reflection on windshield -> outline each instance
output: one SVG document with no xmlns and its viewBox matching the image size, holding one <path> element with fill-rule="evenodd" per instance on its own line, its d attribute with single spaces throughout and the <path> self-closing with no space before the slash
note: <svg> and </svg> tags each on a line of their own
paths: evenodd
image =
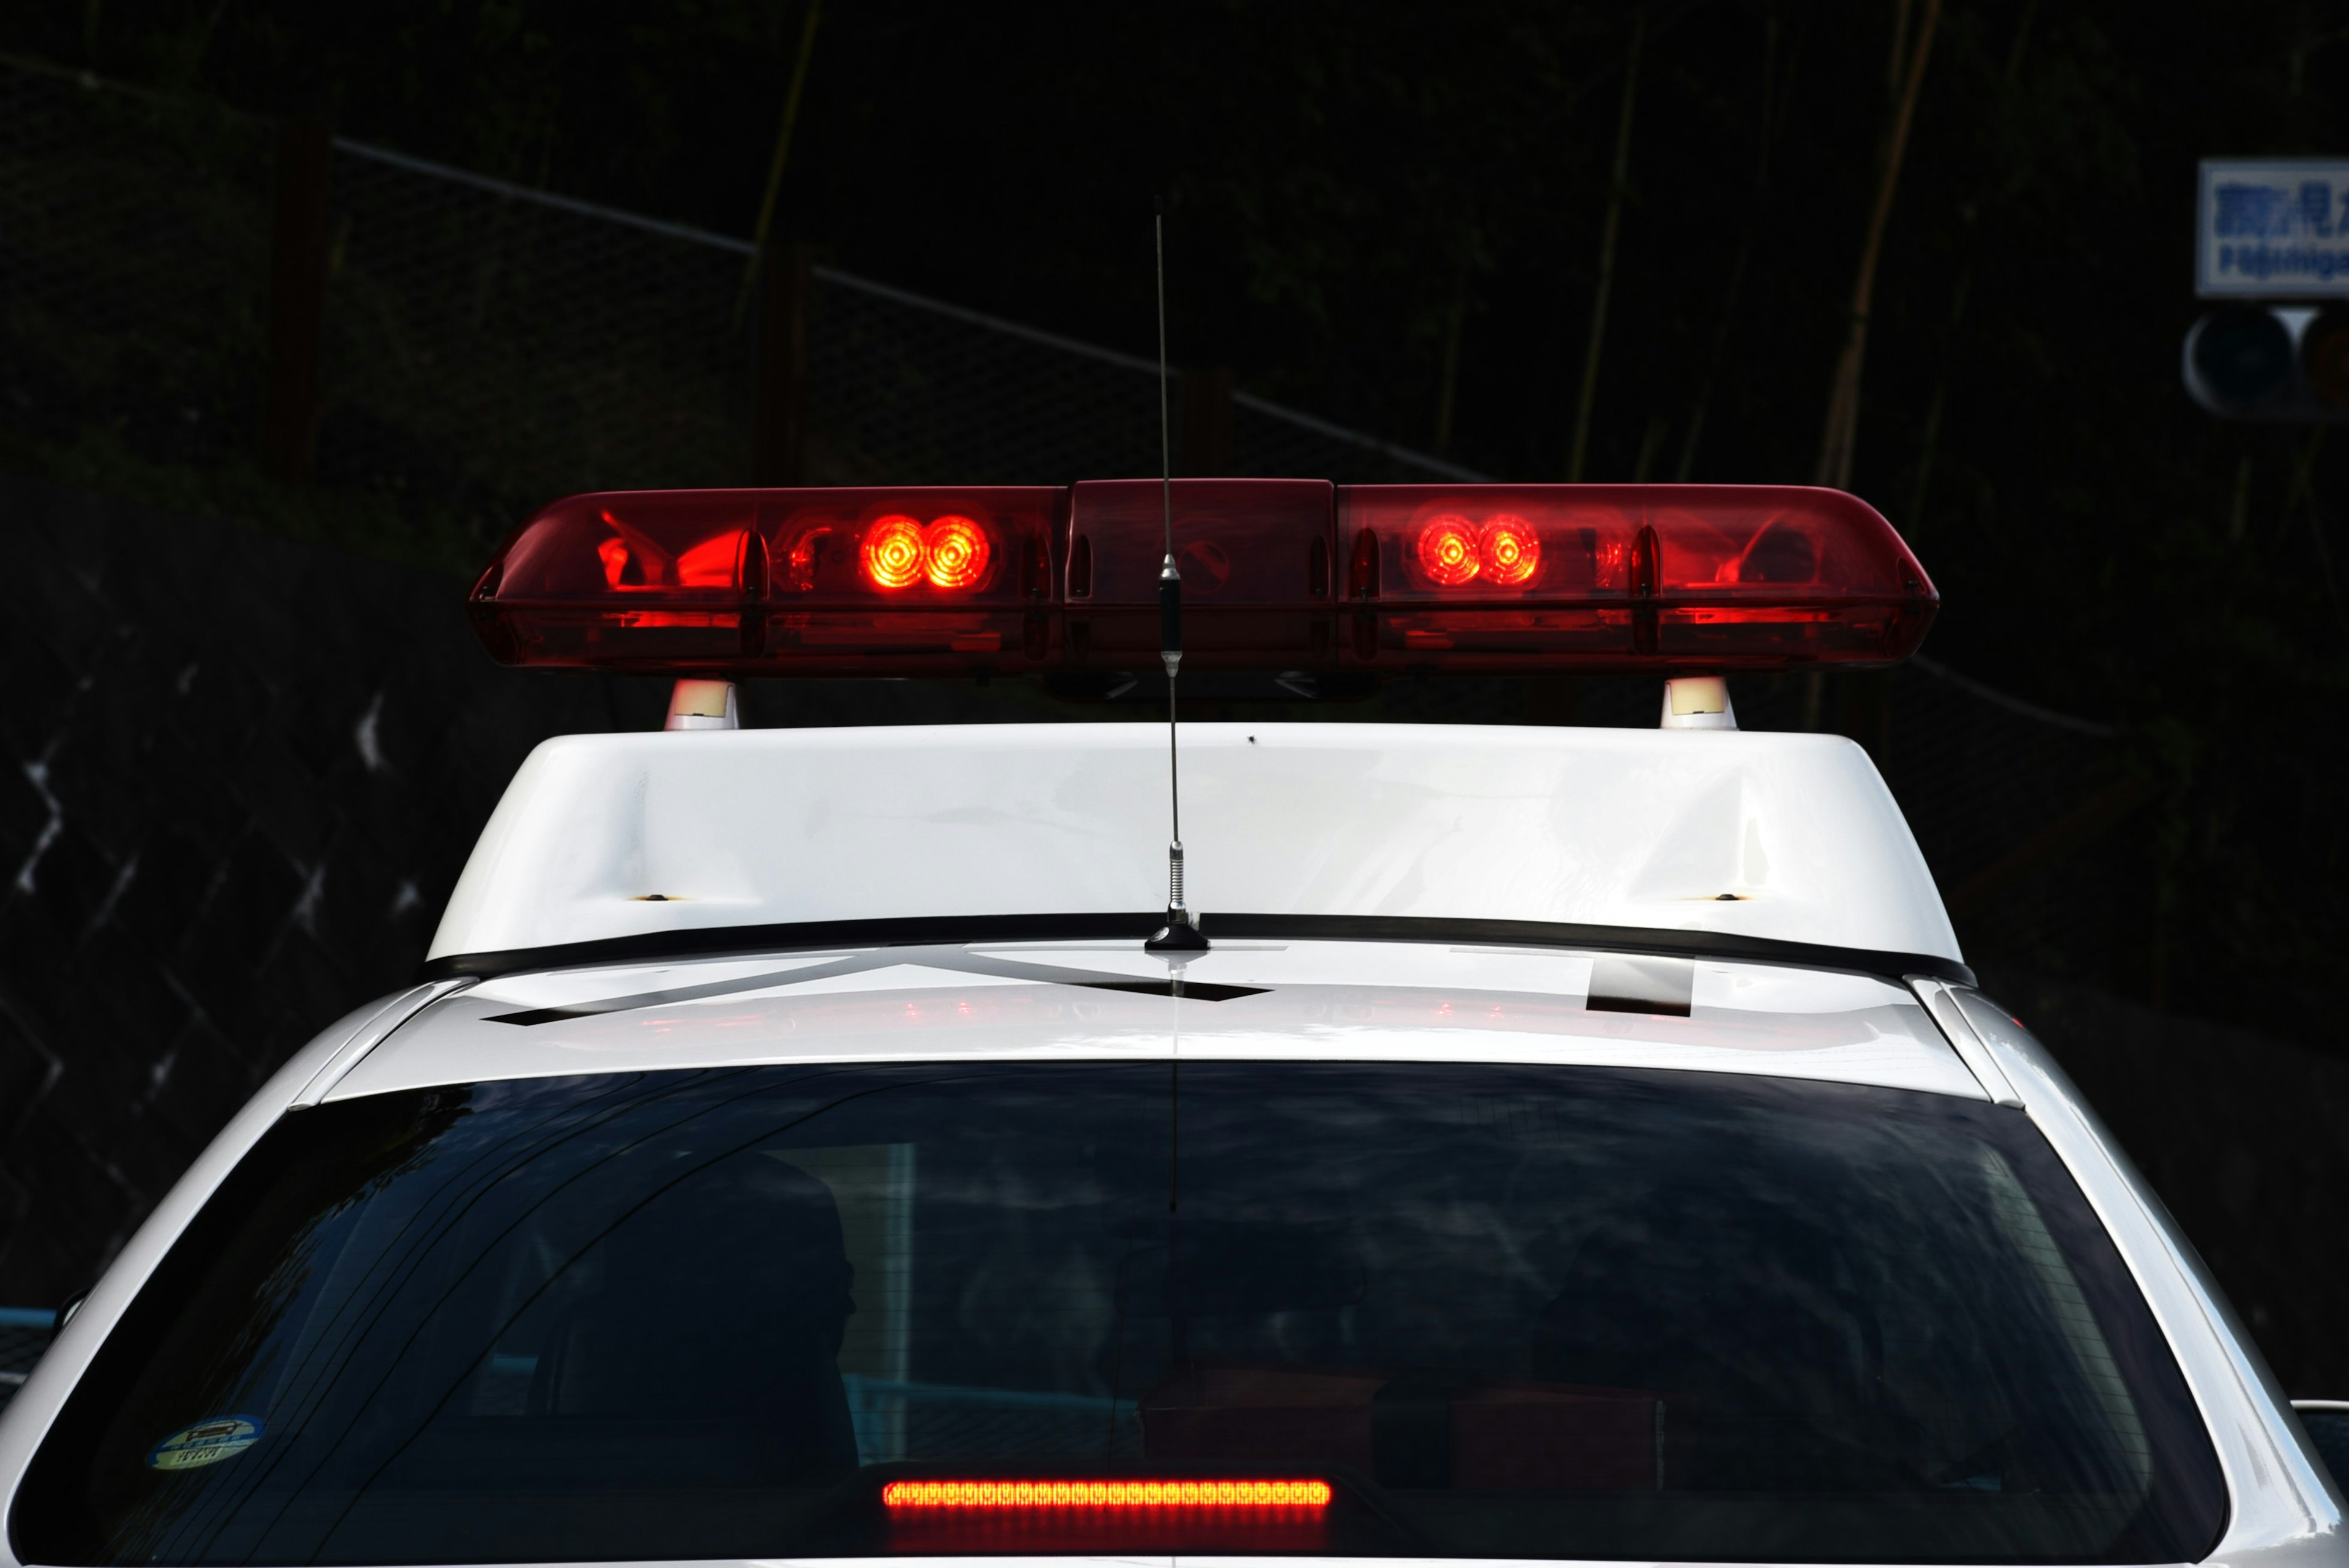
<svg viewBox="0 0 2349 1568">
<path fill-rule="evenodd" d="M 854 1555 L 903 1552 L 1247 1551 L 1506 1557 L 2060 1563 L 2193 1559 L 2213 1541 L 2223 1506 L 2214 1459 L 2159 1335 L 2078 1193 L 2021 1114 L 1920 1093 L 1699 1074 L 1586 1068 L 1214 1063 L 720 1069 L 507 1083 L 376 1096 L 289 1116 L 226 1185 L 150 1283 L 45 1442 L 10 1525 L 21 1558 L 55 1563 L 402 1563 Z M 885 1508 L 886 1481 L 1326 1480 L 1327 1508 Z"/>
</svg>

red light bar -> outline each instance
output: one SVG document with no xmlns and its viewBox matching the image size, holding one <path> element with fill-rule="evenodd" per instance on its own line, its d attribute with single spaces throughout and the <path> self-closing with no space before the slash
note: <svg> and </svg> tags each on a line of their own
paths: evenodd
<svg viewBox="0 0 2349 1568">
<path fill-rule="evenodd" d="M 1939 605 L 1931 582 L 1896 532 L 1867 504 L 1842 492 L 1790 486 L 1334 485 L 1317 480 L 1185 480 L 1172 484 L 1175 553 L 1185 583 L 1185 669 L 1485 673 L 1610 670 L 1666 674 L 1895 664 L 1917 648 Z M 1165 548 L 1159 481 L 1119 481 L 1043 487 L 645 492 L 576 496 L 551 505 L 510 536 L 468 600 L 479 635 L 500 662 L 688 675 L 898 675 L 1154 670 L 1157 665 L 1156 582 Z"/>
<path fill-rule="evenodd" d="M 1939 603 L 1928 576 L 1889 524 L 1857 497 L 1826 489 L 1749 486 L 1352 486 L 1340 492 L 1340 529 L 1349 549 L 1351 622 L 1341 657 L 1350 666 L 1504 673 L 1553 669 L 1707 671 L 1896 663 L 1917 648 Z"/>
<path fill-rule="evenodd" d="M 882 1491 L 884 1504 L 892 1509 L 959 1508 L 1321 1508 L 1332 1501 L 1332 1487 L 1323 1480 L 905 1480 L 886 1483 Z"/>
<path fill-rule="evenodd" d="M 478 634 L 500 662 L 671 673 L 900 675 L 1043 669 L 1057 653 L 1051 547 L 1064 492 L 1044 487 L 644 492 L 578 495 L 548 506 L 509 537 L 469 598 Z"/>
<path fill-rule="evenodd" d="M 1172 485 L 1174 553 L 1184 586 L 1184 669 L 1302 669 L 1330 665 L 1334 644 L 1332 580 L 1335 487 L 1323 480 L 1176 480 Z M 1165 555 L 1165 512 L 1161 481 L 1082 482 L 1072 488 L 1067 610 L 1070 660 L 1076 668 L 1117 670 L 1158 667 L 1158 583 Z"/>
</svg>

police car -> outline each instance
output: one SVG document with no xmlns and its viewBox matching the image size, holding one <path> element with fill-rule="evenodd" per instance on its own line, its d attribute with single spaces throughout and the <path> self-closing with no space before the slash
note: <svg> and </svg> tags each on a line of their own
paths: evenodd
<svg viewBox="0 0 2349 1568">
<path fill-rule="evenodd" d="M 2341 1500 L 2195 1255 L 2044 1050 L 1975 987 L 1914 840 L 1867 756 L 1839 737 L 1739 732 L 1722 676 L 1889 664 L 1914 649 L 1937 604 L 1926 573 L 1877 514 L 1840 493 L 1776 488 L 1396 487 L 1206 481 L 998 489 L 623 493 L 560 502 L 515 533 L 469 600 L 485 645 L 504 662 L 678 676 L 666 732 L 554 739 L 526 761 L 472 853 L 414 988 L 356 1010 L 294 1058 L 220 1135 L 90 1293 L 0 1420 L 1 1565 L 731 1561 L 903 1556 L 1288 1556 L 1900 1563 L 2345 1564 Z M 1664 683 L 1654 731 L 1321 723 L 1062 724 L 762 732 L 738 728 L 731 677 L 808 673 L 1149 680 L 1171 649 L 1164 583 L 1181 583 L 1180 666 L 1306 680 L 1476 672 L 1646 672 Z M 1164 881 L 1175 784 L 1186 887 Z"/>
</svg>

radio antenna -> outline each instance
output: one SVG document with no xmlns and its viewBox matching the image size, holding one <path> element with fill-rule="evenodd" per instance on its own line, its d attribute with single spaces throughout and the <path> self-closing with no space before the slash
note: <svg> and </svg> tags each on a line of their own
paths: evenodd
<svg viewBox="0 0 2349 1568">
<path fill-rule="evenodd" d="M 1169 421 L 1162 198 L 1157 204 L 1154 230 L 1155 265 L 1162 452 L 1162 506 L 1165 548 L 1159 582 L 1161 654 L 1168 681 L 1170 822 L 1168 904 L 1164 925 L 1143 942 L 1146 951 L 1196 953 L 1211 946 L 1188 912 L 1185 898 L 1185 854 L 1180 829 L 1177 683 L 1181 657 L 1181 579 L 1173 544 L 1171 493 L 1171 439 Z"/>
</svg>

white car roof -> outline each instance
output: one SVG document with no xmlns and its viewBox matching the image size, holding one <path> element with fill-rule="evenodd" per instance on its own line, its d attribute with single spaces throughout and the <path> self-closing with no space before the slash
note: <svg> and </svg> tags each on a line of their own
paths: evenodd
<svg viewBox="0 0 2349 1568">
<path fill-rule="evenodd" d="M 1842 737 L 1806 734 L 1434 725 L 1186 724 L 1182 765 L 1190 898 L 1211 936 L 1330 935 L 1279 921 L 1388 921 L 1345 934 L 1495 936 L 1538 924 L 1559 939 L 1630 932 L 1682 950 L 1822 958 L 1844 951 L 1891 956 L 1849 967 L 1962 974 L 1960 950 L 1933 881 L 1899 812 L 1864 752 Z M 519 772 L 462 874 L 429 952 L 444 974 L 709 950 L 721 929 L 742 950 L 905 937 L 890 922 L 996 921 L 949 939 L 1082 936 L 1081 929 L 1010 929 L 1001 922 L 1086 917 L 1148 925 L 1165 901 L 1167 735 L 1158 724 L 1074 723 L 679 732 L 564 737 L 542 743 Z"/>
<path fill-rule="evenodd" d="M 1185 827 L 1193 898 L 1216 947 L 1178 964 L 1140 948 L 1164 892 L 1166 732 L 1155 723 L 661 732 L 562 738 L 539 746 L 516 776 L 463 874 L 432 947 L 430 972 L 485 981 L 440 1002 L 310 1099 L 481 1079 L 804 1061 L 1199 1055 L 1608 1064 L 1765 1073 L 1982 1096 L 1985 1090 L 1903 978 L 1971 979 L 1916 844 L 1866 753 L 1841 737 L 1716 732 L 1334 724 L 1198 724 L 1184 730 Z"/>
</svg>

